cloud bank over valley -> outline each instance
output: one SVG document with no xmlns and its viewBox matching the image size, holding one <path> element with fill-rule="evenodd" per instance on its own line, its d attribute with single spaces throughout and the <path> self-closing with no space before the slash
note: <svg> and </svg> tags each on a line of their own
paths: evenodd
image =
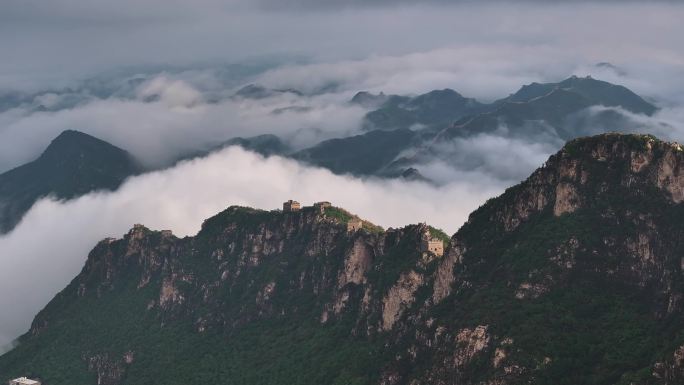
<svg viewBox="0 0 684 385">
<path fill-rule="evenodd" d="M 326 199 L 386 228 L 424 221 L 453 234 L 477 206 L 527 177 L 566 142 L 556 129 L 540 125 L 534 135 L 523 135 L 503 122 L 493 130 L 466 136 L 437 136 L 434 142 L 399 148 L 395 161 L 404 161 L 429 181 L 342 175 L 284 157 L 265 157 L 231 146 L 203 158 L 175 163 L 178 159 L 211 149 L 233 138 L 272 134 L 284 142 L 291 155 L 331 139 L 366 134 L 365 118 L 375 108 L 349 102 L 360 91 L 386 95 L 414 96 L 447 88 L 484 103 L 493 103 L 534 82 L 557 82 L 572 76 L 590 76 L 629 88 L 659 108 L 651 117 L 618 107 L 594 106 L 575 112 L 558 127 L 577 129 L 583 136 L 610 130 L 651 133 L 668 140 L 684 141 L 684 53 L 680 47 L 684 29 L 684 6 L 673 2 L 584 1 L 580 2 L 452 2 L 436 0 L 415 6 L 404 1 L 347 2 L 212 0 L 192 2 L 149 0 L 111 3 L 58 0 L 47 3 L 33 0 L 11 0 L 0 3 L 0 45 L 4 51 L 0 67 L 0 174 L 37 158 L 49 143 L 64 130 L 79 130 L 126 150 L 153 172 L 133 177 L 115 192 L 95 192 L 67 202 L 41 199 L 10 234 L 0 235 L 0 306 L 14 310 L 0 314 L 0 347 L 26 331 L 33 316 L 80 270 L 89 250 L 103 237 L 119 237 L 137 222 L 154 229 L 172 229 L 177 236 L 193 235 L 206 218 L 233 204 L 272 210 L 291 197 L 307 204 Z M 40 285 L 30 292 L 16 288 L 27 275 Z M 405 131 L 419 135 L 424 127 L 417 123 Z"/>
<path fill-rule="evenodd" d="M 411 223 L 426 222 L 452 233 L 485 198 L 493 196 L 505 187 L 496 181 L 483 178 L 436 187 L 425 183 L 375 179 L 367 180 L 335 175 L 327 170 L 302 166 L 296 162 L 278 157 L 265 158 L 237 147 L 230 147 L 208 157 L 184 162 L 172 169 L 133 177 L 117 191 L 109 193 L 92 193 L 72 201 L 62 202 L 45 199 L 37 203 L 13 232 L 0 238 L 0 264 L 0 292 L 16 294 L 0 296 L 0 306 L 14 310 L 0 314 L 0 345 L 7 344 L 28 328 L 32 316 L 80 271 L 88 253 L 98 241 L 107 237 L 119 237 L 136 223 L 142 223 L 154 230 L 170 229 L 178 236 L 195 235 L 203 220 L 231 205 L 242 205 L 269 210 L 279 208 L 284 200 L 294 198 L 307 205 L 322 200 L 328 200 L 384 227 L 398 227 Z M 32 277 L 32 291 L 22 294 L 21 303 L 17 302 L 16 291 L 26 277 Z"/>
</svg>

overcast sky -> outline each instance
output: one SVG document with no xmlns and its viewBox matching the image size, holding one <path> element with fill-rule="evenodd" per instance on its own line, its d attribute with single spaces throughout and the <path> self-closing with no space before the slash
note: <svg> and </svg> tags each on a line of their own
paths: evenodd
<svg viewBox="0 0 684 385">
<path fill-rule="evenodd" d="M 56 104 L 64 97 L 50 92 L 63 86 L 80 87 L 83 79 L 111 80 L 126 90 L 125 97 L 94 98 L 87 93 L 82 104 L 50 113 L 23 106 L 0 113 L 0 172 L 31 160 L 63 129 L 79 129 L 126 149 L 148 164 L 159 164 L 187 150 L 235 136 L 276 133 L 298 148 L 327 138 L 357 134 L 364 110 L 345 103 L 358 90 L 411 94 L 447 87 L 487 102 L 504 96 L 533 81 L 558 81 L 573 74 L 588 75 L 625 85 L 662 107 L 656 118 L 631 117 L 642 126 L 666 127 L 657 133 L 666 138 L 684 140 L 684 101 L 684 7 L 675 2 L 575 1 L 421 1 L 419 6 L 410 1 L 312 0 L 197 0 L 193 1 L 167 0 L 1 0 L 0 5 L 0 95 L 11 90 L 37 92 L 35 103 Z M 155 228 L 170 228 L 180 234 L 194 234 L 202 220 L 232 203 L 271 209 L 289 197 L 306 201 L 330 199 L 385 227 L 425 221 L 453 233 L 466 219 L 470 211 L 528 175 L 562 144 L 507 139 L 496 135 L 483 135 L 448 144 L 438 149 L 443 157 L 479 165 L 467 171 L 436 158 L 424 172 L 444 182 L 440 187 L 426 184 L 341 177 L 279 158 L 264 159 L 235 149 L 165 171 L 131 180 L 120 192 L 92 195 L 67 203 L 45 200 L 35 206 L 15 231 L 0 238 L 0 305 L 18 310 L 0 314 L 0 346 L 26 330 L 36 312 L 80 270 L 89 250 L 101 238 L 120 235 L 137 221 Z M 316 95 L 275 97 L 256 102 L 228 98 L 239 86 L 253 82 L 276 88 L 294 88 Z M 19 301 L 12 278 L 31 273 L 39 284 Z M 143 74 L 144 82 L 133 87 L 127 82 L 134 74 Z M 224 65 L 240 62 L 253 70 L 244 72 Z M 289 106 L 308 107 L 274 115 L 273 110 Z M 600 62 L 611 62 L 616 68 L 594 66 Z M 393 209 L 399 205 L 415 208 L 406 212 Z"/>
<path fill-rule="evenodd" d="M 526 47 L 555 48 L 578 61 L 597 60 L 635 63 L 632 59 L 681 60 L 682 6 L 665 2 L 586 1 L 522 2 L 423 1 L 416 5 L 401 1 L 375 1 L 373 6 L 363 5 L 368 2 L 339 0 L 329 1 L 234 0 L 230 1 L 208 0 L 185 1 L 157 0 L 87 1 L 83 0 L 5 0 L 0 3 L 0 45 L 3 51 L 0 66 L 0 84 L 23 87 L 46 81 L 56 82 L 123 66 L 146 65 L 186 65 L 222 61 L 234 61 L 262 55 L 283 54 L 302 54 L 318 61 L 367 58 L 372 55 L 398 55 L 449 47 L 515 46 L 524 50 L 508 60 L 519 61 L 527 55 Z M 562 61 L 569 67 L 577 63 Z"/>
</svg>

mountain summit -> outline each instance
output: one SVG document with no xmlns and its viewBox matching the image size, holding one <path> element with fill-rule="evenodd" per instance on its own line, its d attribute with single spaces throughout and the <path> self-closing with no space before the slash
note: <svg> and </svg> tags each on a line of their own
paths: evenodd
<svg viewBox="0 0 684 385">
<path fill-rule="evenodd" d="M 451 239 L 424 224 L 384 230 L 363 221 L 360 230 L 352 213 L 324 205 L 288 212 L 232 207 L 206 221 L 196 236 L 179 239 L 167 231 L 152 231 L 139 224 L 121 239 L 105 239 L 93 249 L 81 273 L 39 313 L 15 349 L 0 358 L 0 373 L 6 376 L 32 375 L 52 384 L 179 384 L 191 381 L 245 384 L 634 384 L 681 384 L 684 379 L 684 282 L 681 257 L 684 253 L 684 152 L 682 146 L 641 135 L 606 134 L 571 141 L 526 180 L 480 207 Z M 442 239 L 446 248 L 444 256 L 422 246 L 426 239 Z"/>
<path fill-rule="evenodd" d="M 650 116 L 658 109 L 624 86 L 612 84 L 608 82 L 595 79 L 589 76 L 585 77 L 573 76 L 558 83 L 534 83 L 524 86 L 514 94 L 502 101 L 512 102 L 528 102 L 534 99 L 547 95 L 553 91 L 560 89 L 580 95 L 593 105 L 602 105 L 608 107 L 621 107 L 631 112 L 644 114 Z"/>
<path fill-rule="evenodd" d="M 36 201 L 42 197 L 52 195 L 59 199 L 70 199 L 98 189 L 115 189 L 128 177 L 142 171 L 142 167 L 129 153 L 104 141 L 78 131 L 66 130 L 54 139 L 41 155 L 34 161 L 0 174 L 0 233 L 11 230 Z"/>
</svg>

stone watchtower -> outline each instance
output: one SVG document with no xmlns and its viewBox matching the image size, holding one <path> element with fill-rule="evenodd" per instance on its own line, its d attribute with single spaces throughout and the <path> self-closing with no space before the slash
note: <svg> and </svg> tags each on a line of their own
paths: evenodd
<svg viewBox="0 0 684 385">
<path fill-rule="evenodd" d="M 421 242 L 421 252 L 428 252 L 432 253 L 437 256 L 443 256 L 444 252 L 444 243 L 441 239 L 431 237 L 427 230 L 423 235 Z"/>
<path fill-rule="evenodd" d="M 326 213 L 325 212 L 325 209 L 332 206 L 332 205 L 330 202 L 326 201 L 320 201 L 322 202 L 318 202 L 314 203 L 314 207 L 322 214 Z"/>
<path fill-rule="evenodd" d="M 354 232 L 361 229 L 363 226 L 363 222 L 361 219 L 354 217 L 356 218 L 351 218 L 347 223 L 347 231 L 350 232 Z"/>
<path fill-rule="evenodd" d="M 295 212 L 300 210 L 301 206 L 299 202 L 293 200 L 289 200 L 283 203 L 283 212 Z"/>
</svg>

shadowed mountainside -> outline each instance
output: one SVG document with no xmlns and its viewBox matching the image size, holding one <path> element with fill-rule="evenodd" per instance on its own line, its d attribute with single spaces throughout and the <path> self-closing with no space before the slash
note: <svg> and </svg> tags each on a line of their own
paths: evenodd
<svg viewBox="0 0 684 385">
<path fill-rule="evenodd" d="M 127 177 L 143 172 L 142 167 L 129 153 L 104 141 L 77 131 L 65 131 L 55 138 L 37 160 L 0 174 L 0 233 L 8 232 L 20 221 L 23 216 L 38 199 L 49 195 L 59 199 L 71 199 L 95 190 L 116 190 Z"/>
</svg>

